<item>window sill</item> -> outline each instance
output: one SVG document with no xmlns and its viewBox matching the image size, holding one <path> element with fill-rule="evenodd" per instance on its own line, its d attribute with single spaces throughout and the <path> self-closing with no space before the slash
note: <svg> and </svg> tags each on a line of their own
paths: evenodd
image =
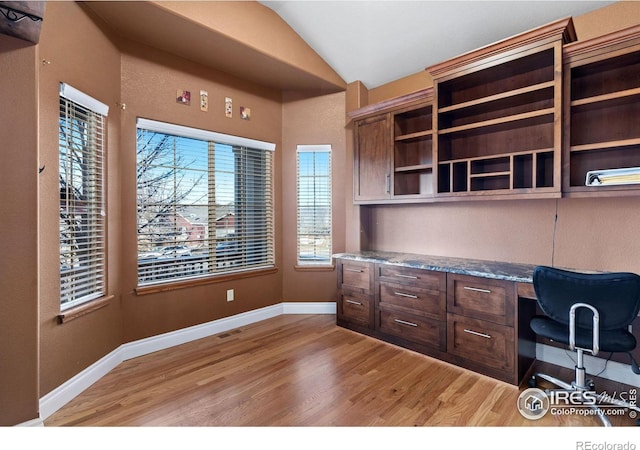
<svg viewBox="0 0 640 450">
<path fill-rule="evenodd" d="M 108 295 L 75 307 L 69 309 L 62 312 L 58 315 L 58 320 L 60 324 L 66 323 L 70 321 L 78 318 L 97 310 L 102 308 L 108 305 L 111 300 L 115 298 L 115 295 Z"/>
<path fill-rule="evenodd" d="M 330 265 L 295 265 L 294 268 L 296 271 L 307 272 L 330 272 L 335 270 L 335 266 L 332 264 L 328 264 Z"/>
<path fill-rule="evenodd" d="M 277 273 L 277 267 L 269 267 L 271 268 L 260 269 L 226 274 L 173 282 L 137 287 L 134 291 L 136 295 L 145 295 L 169 291 L 204 285 L 231 281 L 240 279 L 249 278 Z"/>
</svg>

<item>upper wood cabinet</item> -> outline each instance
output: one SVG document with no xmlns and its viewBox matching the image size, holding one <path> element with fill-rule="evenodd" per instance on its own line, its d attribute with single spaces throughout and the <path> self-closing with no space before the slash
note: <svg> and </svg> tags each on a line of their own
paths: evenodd
<svg viewBox="0 0 640 450">
<path fill-rule="evenodd" d="M 575 39 L 572 22 L 569 17 L 450 60 L 427 69 L 434 79 L 434 165 L 438 197 L 465 198 L 484 198 L 488 196 L 527 197 L 558 197 L 561 193 L 562 45 Z"/>
<path fill-rule="evenodd" d="M 564 190 L 568 196 L 586 196 L 637 195 L 640 188 L 640 175 L 619 177 L 608 183 L 603 175 L 600 184 L 588 185 L 587 174 L 592 171 L 596 172 L 609 169 L 622 169 L 640 166 L 640 26 L 636 26 L 587 41 L 566 45 L 564 51 L 565 99 L 564 120 L 565 124 L 564 137 Z"/>
<path fill-rule="evenodd" d="M 391 190 L 390 184 L 391 182 L 389 150 L 390 144 L 390 116 L 387 112 L 360 120 L 355 123 L 354 174 L 354 200 L 359 201 L 385 200 L 390 198 Z"/>
<path fill-rule="evenodd" d="M 394 202 L 415 199 L 425 199 L 431 197 L 434 191 L 432 137 L 432 89 L 426 89 L 385 102 L 379 103 L 350 113 L 350 117 L 354 120 L 354 201 L 360 204 Z"/>
<path fill-rule="evenodd" d="M 355 201 L 362 204 L 492 199 L 549 198 L 564 196 L 619 196 L 640 194 L 640 78 L 640 25 L 586 41 L 576 42 L 571 18 L 566 18 L 428 68 L 435 87 L 353 111 L 350 115 L 355 120 Z"/>
</svg>

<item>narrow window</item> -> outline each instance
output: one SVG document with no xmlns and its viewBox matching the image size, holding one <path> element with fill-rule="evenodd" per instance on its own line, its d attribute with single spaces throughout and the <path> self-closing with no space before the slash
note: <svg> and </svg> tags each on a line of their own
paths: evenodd
<svg viewBox="0 0 640 450">
<path fill-rule="evenodd" d="M 274 259 L 272 153 L 276 146 L 269 143 L 143 119 L 139 119 L 137 134 L 137 195 L 138 285 L 142 286 L 236 272 L 273 267 Z"/>
<path fill-rule="evenodd" d="M 331 145 L 298 145 L 297 151 L 297 265 L 330 265 L 332 250 L 332 211 L 331 178 Z"/>
<path fill-rule="evenodd" d="M 106 244 L 104 163 L 106 118 L 108 111 L 107 106 L 66 84 L 60 84 L 59 136 L 59 188 L 60 210 L 59 236 L 60 240 L 60 281 L 61 311 L 78 305 L 104 296 L 106 289 Z"/>
</svg>

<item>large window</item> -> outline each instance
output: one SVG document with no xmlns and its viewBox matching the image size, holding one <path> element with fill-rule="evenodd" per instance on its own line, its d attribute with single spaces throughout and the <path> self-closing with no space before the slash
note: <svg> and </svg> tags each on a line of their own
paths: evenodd
<svg viewBox="0 0 640 450">
<path fill-rule="evenodd" d="M 138 247 L 138 282 L 140 286 L 202 277 L 216 274 L 274 267 L 272 160 L 274 144 L 143 119 L 139 119 L 137 133 L 137 225 Z"/>
<path fill-rule="evenodd" d="M 297 265 L 327 265 L 331 264 L 332 244 L 331 158 L 331 145 L 298 145 L 297 151 Z"/>
<path fill-rule="evenodd" d="M 105 295 L 106 277 L 105 195 L 104 174 L 105 125 L 108 107 L 94 99 L 66 84 L 61 84 L 59 102 L 59 187 L 60 209 L 59 235 L 60 241 L 60 275 L 61 309 L 64 310 L 95 299 Z"/>
</svg>

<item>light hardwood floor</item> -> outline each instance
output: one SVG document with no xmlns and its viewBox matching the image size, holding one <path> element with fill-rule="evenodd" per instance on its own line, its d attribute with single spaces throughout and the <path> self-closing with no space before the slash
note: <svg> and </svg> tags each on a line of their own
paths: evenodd
<svg viewBox="0 0 640 450">
<path fill-rule="evenodd" d="M 548 415 L 534 422 L 521 416 L 516 407 L 518 395 L 526 386 L 519 388 L 431 358 L 337 327 L 333 315 L 285 315 L 124 362 L 45 421 L 45 426 L 371 426 L 457 426 L 474 427 L 497 426 L 527 427 L 538 426 L 599 426 L 601 422 L 592 417 Z M 547 372 L 570 379 L 573 372 L 555 366 L 543 365 Z M 613 425 L 635 425 L 635 420 L 626 416 L 611 418 Z M 608 385 L 609 389 L 625 387 Z"/>
</svg>

